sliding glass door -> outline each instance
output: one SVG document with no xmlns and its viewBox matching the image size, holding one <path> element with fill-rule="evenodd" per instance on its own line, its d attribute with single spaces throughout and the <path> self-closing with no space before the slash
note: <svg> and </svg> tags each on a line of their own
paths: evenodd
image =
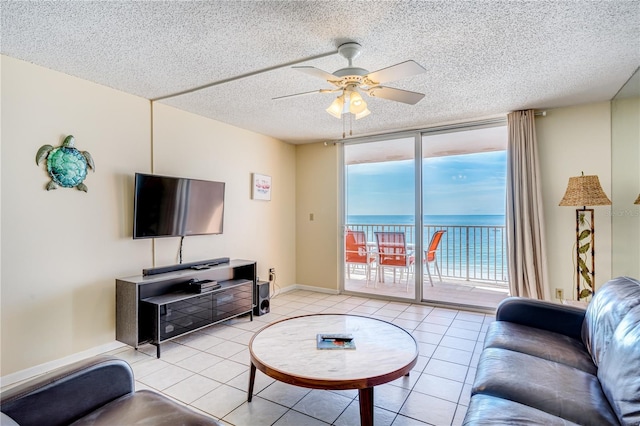
<svg viewBox="0 0 640 426">
<path fill-rule="evenodd" d="M 415 138 L 411 137 L 354 144 L 344 146 L 344 200 L 345 220 L 343 232 L 345 248 L 344 253 L 344 290 L 393 297 L 414 299 L 416 282 L 415 266 L 416 228 L 415 220 L 416 198 Z"/>
<path fill-rule="evenodd" d="M 422 139 L 422 194 L 425 258 L 422 291 L 422 300 L 439 303 L 494 308 L 508 293 L 505 223 L 506 159 L 506 127 L 501 126 L 436 134 L 423 134 Z"/>
<path fill-rule="evenodd" d="M 344 291 L 431 302 L 492 308 L 508 294 L 506 263 L 506 241 L 504 221 L 506 178 L 506 125 L 483 125 L 444 130 L 416 132 L 402 137 L 367 140 L 345 144 L 343 148 L 344 218 L 343 235 Z"/>
</svg>

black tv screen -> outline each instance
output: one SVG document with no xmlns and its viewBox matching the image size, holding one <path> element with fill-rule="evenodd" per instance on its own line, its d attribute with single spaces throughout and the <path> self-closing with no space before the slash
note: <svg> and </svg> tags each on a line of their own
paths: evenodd
<svg viewBox="0 0 640 426">
<path fill-rule="evenodd" d="M 216 234 L 222 234 L 223 228 L 225 183 L 220 182 L 146 174 L 136 173 L 135 177 L 134 202 L 134 226 L 133 239 Z"/>
</svg>

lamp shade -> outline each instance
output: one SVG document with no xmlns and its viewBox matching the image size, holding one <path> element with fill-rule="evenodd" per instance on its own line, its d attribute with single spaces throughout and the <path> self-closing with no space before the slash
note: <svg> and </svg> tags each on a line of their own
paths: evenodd
<svg viewBox="0 0 640 426">
<path fill-rule="evenodd" d="M 366 110 L 367 110 L 367 103 L 363 100 L 361 95 L 355 91 L 351 91 L 350 95 L 350 99 L 349 112 L 357 116 L 359 114 Z"/>
<path fill-rule="evenodd" d="M 350 113 L 354 115 L 356 120 L 367 116 L 371 113 L 366 103 L 360 94 L 352 87 L 348 87 L 343 90 L 341 95 L 336 98 L 333 102 L 326 110 L 331 115 L 339 119 L 346 113 Z"/>
<path fill-rule="evenodd" d="M 601 187 L 598 177 L 595 175 L 583 176 L 570 177 L 566 191 L 562 199 L 559 204 L 561 206 L 586 206 L 611 205 L 611 202 Z"/>
<path fill-rule="evenodd" d="M 639 197 L 635 200 L 634 204 L 639 205 L 640 205 L 640 195 L 637 196 Z"/>
<path fill-rule="evenodd" d="M 337 97 L 333 102 L 326 110 L 328 113 L 337 118 L 340 119 L 343 112 L 344 106 L 344 94 L 342 95 Z"/>
</svg>

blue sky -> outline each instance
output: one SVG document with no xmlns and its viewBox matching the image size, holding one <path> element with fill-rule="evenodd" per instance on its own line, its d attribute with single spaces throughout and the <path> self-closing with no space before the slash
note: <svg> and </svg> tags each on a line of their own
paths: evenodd
<svg viewBox="0 0 640 426">
<path fill-rule="evenodd" d="M 491 152 L 428 158 L 423 161 L 424 213 L 428 215 L 458 215 L 462 214 L 483 215 L 503 215 L 505 210 L 506 166 L 506 151 Z M 414 184 L 413 160 L 350 165 L 347 170 L 347 215 L 413 215 L 415 211 L 414 204 Z"/>
</svg>

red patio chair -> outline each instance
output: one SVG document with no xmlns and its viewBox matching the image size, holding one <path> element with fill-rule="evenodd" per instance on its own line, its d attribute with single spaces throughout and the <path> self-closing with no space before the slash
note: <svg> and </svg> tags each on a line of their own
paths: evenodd
<svg viewBox="0 0 640 426">
<path fill-rule="evenodd" d="M 376 241 L 378 250 L 378 266 L 379 276 L 384 283 L 384 267 L 390 267 L 394 268 L 394 282 L 396 282 L 396 270 L 400 267 L 401 271 L 400 279 L 402 282 L 402 275 L 406 269 L 407 275 L 406 291 L 408 291 L 408 282 L 410 273 L 415 261 L 415 257 L 407 252 L 405 237 L 405 232 L 375 232 Z"/>
<path fill-rule="evenodd" d="M 432 287 L 433 283 L 429 264 L 434 262 L 439 278 L 442 282 L 441 273 L 437 261 L 436 253 L 443 234 L 447 231 L 444 230 L 439 230 L 433 234 L 427 251 L 426 249 L 424 258 L 425 266 Z"/>
<path fill-rule="evenodd" d="M 347 278 L 350 279 L 350 267 L 353 267 L 357 265 L 363 265 L 365 268 L 367 283 L 370 281 L 371 269 L 371 265 L 375 260 L 375 255 L 369 252 L 367 248 L 366 234 L 362 231 L 355 231 L 348 229 L 345 238 L 345 260 L 347 268 Z"/>
</svg>

